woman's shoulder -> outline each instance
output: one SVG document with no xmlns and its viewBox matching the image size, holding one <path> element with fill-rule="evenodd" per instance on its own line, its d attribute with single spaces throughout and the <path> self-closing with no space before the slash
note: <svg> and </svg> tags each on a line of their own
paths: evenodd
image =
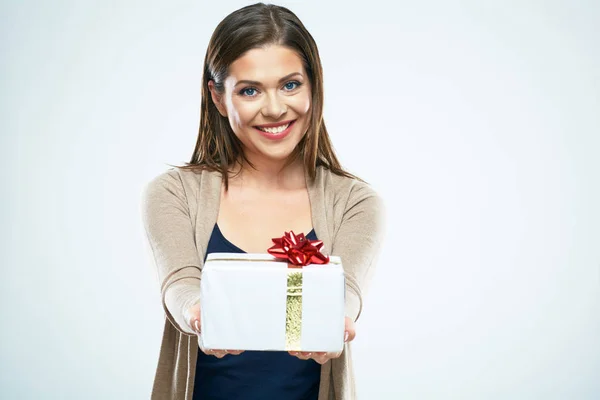
<svg viewBox="0 0 600 400">
<path fill-rule="evenodd" d="M 149 182 L 154 184 L 165 183 L 169 183 L 174 184 L 178 183 L 181 185 L 191 185 L 195 186 L 204 180 L 213 179 L 220 176 L 220 172 L 203 169 L 198 167 L 194 168 L 185 168 L 174 166 L 154 176 Z"/>
<path fill-rule="evenodd" d="M 146 183 L 144 191 L 146 195 L 153 193 L 169 193 L 180 197 L 184 197 L 193 194 L 197 195 L 200 190 L 209 186 L 205 183 L 211 183 L 220 178 L 220 173 L 213 171 L 175 167 L 172 167 L 154 176 Z"/>
<path fill-rule="evenodd" d="M 325 197 L 325 203 L 330 205 L 333 209 L 333 216 L 340 221 L 360 221 L 359 225 L 361 230 L 370 234 L 368 235 L 380 235 L 385 229 L 386 212 L 387 208 L 384 200 L 378 191 L 370 184 L 360 178 L 338 174 L 326 168 L 321 167 L 317 174 L 321 179 L 319 180 L 323 186 L 322 191 Z"/>
<path fill-rule="evenodd" d="M 330 191 L 336 195 L 336 197 L 345 196 L 356 198 L 375 197 L 380 198 L 378 192 L 367 182 L 355 176 L 348 176 L 336 173 L 325 166 L 319 166 L 317 169 L 317 175 L 322 176 L 319 180 L 328 191 Z"/>
</svg>

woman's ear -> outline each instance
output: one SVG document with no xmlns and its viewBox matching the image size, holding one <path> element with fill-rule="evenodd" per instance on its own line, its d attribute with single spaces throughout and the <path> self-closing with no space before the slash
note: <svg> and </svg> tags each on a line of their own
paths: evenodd
<svg viewBox="0 0 600 400">
<path fill-rule="evenodd" d="M 209 80 L 208 83 L 208 87 L 211 94 L 211 96 L 212 100 L 219 112 L 223 117 L 227 117 L 227 114 L 226 109 L 223 103 L 223 99 L 221 95 L 216 91 L 213 80 Z"/>
</svg>

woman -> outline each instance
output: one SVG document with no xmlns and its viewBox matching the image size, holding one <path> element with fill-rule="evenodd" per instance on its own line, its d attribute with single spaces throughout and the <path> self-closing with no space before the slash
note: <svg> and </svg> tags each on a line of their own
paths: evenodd
<svg viewBox="0 0 600 400">
<path fill-rule="evenodd" d="M 152 394 L 152 399 L 238 399 L 349 400 L 355 398 L 350 346 L 362 307 L 362 296 L 375 264 L 383 234 L 383 207 L 380 197 L 363 181 L 342 169 L 333 150 L 323 119 L 323 84 L 321 63 L 315 42 L 299 19 L 287 8 L 259 3 L 234 11 L 218 25 L 210 41 L 205 60 L 202 90 L 200 130 L 191 163 L 172 168 L 153 179 L 146 187 L 143 198 L 143 220 L 156 263 L 166 318 L 162 344 Z M 230 349 L 200 349 L 196 338 L 200 333 L 200 314 L 199 289 L 203 262 L 211 252 L 237 252 L 264 253 L 273 244 L 271 239 L 289 231 L 308 232 L 308 238 L 323 240 L 322 253 L 341 256 L 346 276 L 346 343 L 342 353 L 243 352 Z"/>
</svg>

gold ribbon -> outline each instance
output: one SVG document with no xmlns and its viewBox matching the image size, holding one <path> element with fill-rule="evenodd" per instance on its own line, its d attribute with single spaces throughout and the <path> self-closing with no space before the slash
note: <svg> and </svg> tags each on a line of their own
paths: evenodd
<svg viewBox="0 0 600 400">
<path fill-rule="evenodd" d="M 301 268 L 289 268 L 287 275 L 287 288 L 286 311 L 286 345 L 285 349 L 288 351 L 296 351 L 301 350 L 301 336 L 302 314 L 302 290 L 303 276 Z"/>
</svg>

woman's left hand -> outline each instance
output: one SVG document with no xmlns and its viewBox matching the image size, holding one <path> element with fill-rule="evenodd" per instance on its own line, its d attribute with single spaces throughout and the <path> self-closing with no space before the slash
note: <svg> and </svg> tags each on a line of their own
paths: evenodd
<svg viewBox="0 0 600 400">
<path fill-rule="evenodd" d="M 304 352 L 290 351 L 289 354 L 297 357 L 304 360 L 312 359 L 320 364 L 324 364 L 331 359 L 339 357 L 343 352 Z M 345 331 L 344 342 L 351 342 L 356 336 L 354 322 L 349 317 L 345 317 Z"/>
</svg>

